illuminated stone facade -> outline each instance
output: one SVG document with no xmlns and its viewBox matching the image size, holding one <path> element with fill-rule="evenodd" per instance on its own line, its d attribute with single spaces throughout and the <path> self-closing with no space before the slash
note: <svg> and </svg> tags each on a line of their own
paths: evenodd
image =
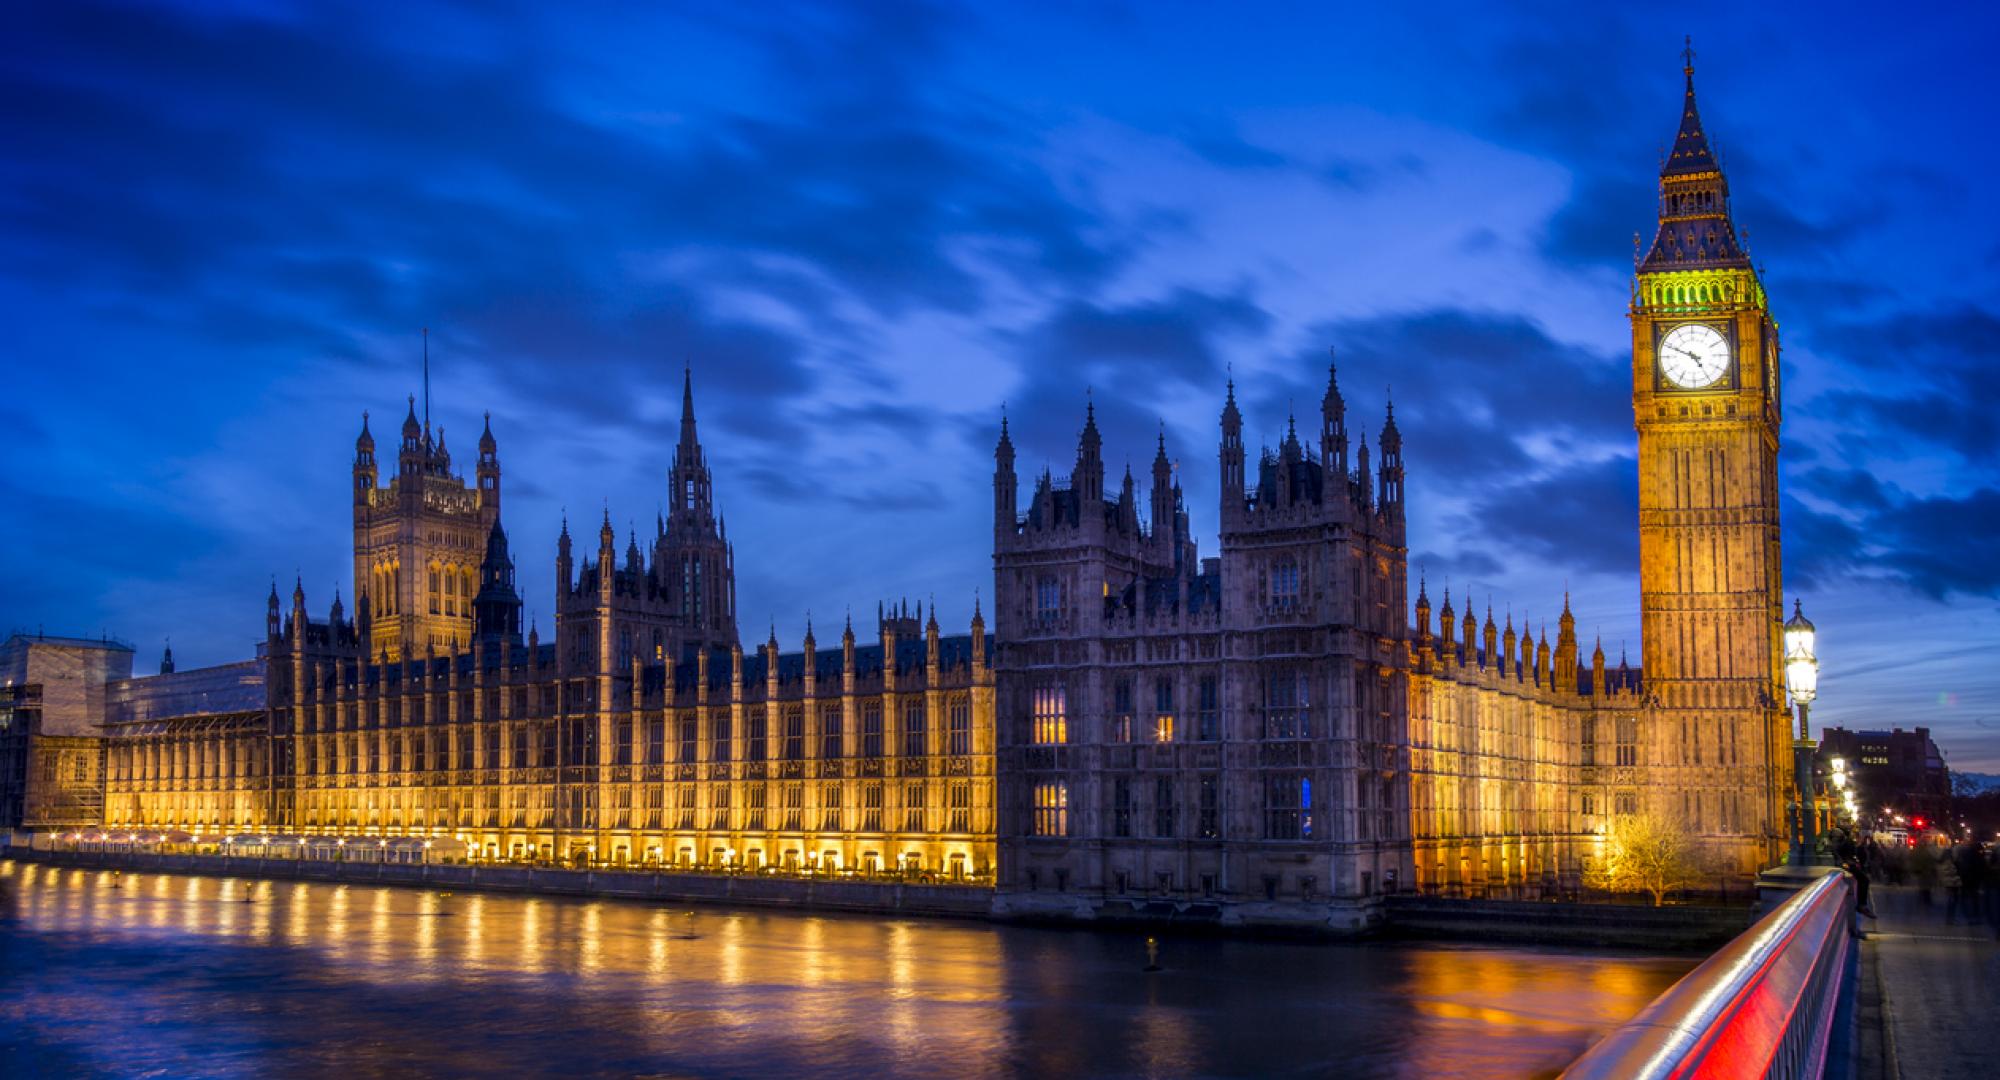
<svg viewBox="0 0 2000 1080">
<path fill-rule="evenodd" d="M 347 618 L 337 597 L 325 621 L 308 616 L 303 588 L 295 586 L 289 615 L 270 594 L 257 708 L 209 709 L 187 696 L 190 673 L 144 681 L 107 720 L 104 826 L 190 834 L 268 833 L 284 836 L 452 836 L 484 857 L 701 867 L 892 870 L 947 879 L 990 879 L 994 865 L 993 677 L 982 615 L 975 613 L 969 634 L 950 636 L 905 610 L 880 613 L 875 642 L 863 646 L 846 627 L 837 649 L 820 650 L 809 628 L 801 652 L 781 654 L 775 637 L 746 655 L 735 640 L 733 559 L 712 508 L 709 475 L 696 435 L 690 385 L 671 479 L 677 508 L 661 521 L 650 564 L 632 542 L 620 568 L 607 518 L 597 558 L 573 567 L 567 528 L 558 544 L 557 569 L 562 582 L 556 643 L 523 636 L 509 544 L 496 519 L 478 545 L 482 560 L 461 596 L 465 645 L 398 657 L 371 639 L 381 619 Z M 425 445 L 420 430 L 405 441 L 413 456 Z"/>
<path fill-rule="evenodd" d="M 434 438 L 427 420 L 419 423 L 413 397 L 398 448 L 397 475 L 381 486 L 374 444 L 365 413 L 352 468 L 353 489 L 354 579 L 358 617 L 378 654 L 392 659 L 421 655 L 428 650 L 456 651 L 472 638 L 476 570 L 484 556 L 484 544 L 499 514 L 501 486 L 497 447 L 489 421 L 479 441 L 474 487 L 454 473 L 441 429 Z"/>
<path fill-rule="evenodd" d="M 1655 238 L 1639 263 L 1631 304 L 1633 396 L 1639 459 L 1641 608 L 1646 697 L 1641 723 L 1641 763 L 1648 771 L 1648 808 L 1680 821 L 1744 874 L 1771 864 L 1784 849 L 1791 741 L 1782 670 L 1782 582 L 1777 459 L 1780 447 L 1780 353 L 1777 328 L 1759 277 L 1733 228 L 1727 183 L 1698 114 L 1690 66 L 1678 136 L 1660 176 L 1659 222 Z"/>
</svg>

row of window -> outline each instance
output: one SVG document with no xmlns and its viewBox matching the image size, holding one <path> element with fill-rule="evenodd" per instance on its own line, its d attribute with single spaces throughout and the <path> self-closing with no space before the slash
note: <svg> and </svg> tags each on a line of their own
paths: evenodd
<svg viewBox="0 0 2000 1080">
<path fill-rule="evenodd" d="M 1311 777 L 1301 773 L 1276 773 L 1265 778 L 1262 836 L 1272 840 L 1308 840 L 1316 838 Z M 1032 786 L 1030 832 L 1035 837 L 1057 838 L 1070 836 L 1070 794 L 1068 781 L 1050 780 Z M 1184 821 L 1178 786 L 1172 777 L 1156 777 L 1152 783 L 1151 837 L 1178 838 Z M 1197 779 L 1194 836 L 1203 839 L 1219 839 L 1223 833 L 1223 805 L 1220 777 L 1207 773 Z M 1122 838 L 1137 836 L 1132 780 L 1118 777 L 1112 784 L 1111 835 Z"/>
<path fill-rule="evenodd" d="M 1170 742 L 1177 740 L 1176 683 L 1170 675 L 1152 680 L 1151 711 L 1143 714 L 1135 709 L 1135 680 L 1126 675 L 1113 681 L 1106 741 L 1116 743 L 1141 741 Z M 1263 739 L 1307 739 L 1315 737 L 1310 676 L 1303 668 L 1286 668 L 1267 672 L 1262 682 Z M 1035 688 L 1030 696 L 1030 738 L 1034 744 L 1053 745 L 1070 742 L 1067 689 L 1058 683 Z M 1219 679 L 1207 674 L 1197 680 L 1193 736 L 1196 741 L 1216 741 L 1222 736 Z"/>
<path fill-rule="evenodd" d="M 891 805 L 888 797 L 897 785 L 873 782 L 860 785 L 855 805 L 848 805 L 841 783 L 820 784 L 818 801 L 808 806 L 806 783 L 744 786 L 740 801 L 731 785 L 711 785 L 705 807 L 700 804 L 697 784 L 676 784 L 677 795 L 661 784 L 638 790 L 624 786 L 605 790 L 606 805 L 597 806 L 590 790 L 566 790 L 568 820 L 597 827 L 726 831 L 929 832 L 935 820 L 943 833 L 971 833 L 975 826 L 972 781 L 953 781 L 944 785 L 942 806 L 932 807 L 924 781 L 902 784 L 900 805 Z M 403 792 L 377 792 L 363 802 L 338 803 L 333 797 L 305 797 L 300 809 L 304 824 L 314 826 L 405 824 L 438 827 L 550 827 L 554 822 L 553 788 L 520 786 L 443 794 L 413 789 Z"/>
</svg>

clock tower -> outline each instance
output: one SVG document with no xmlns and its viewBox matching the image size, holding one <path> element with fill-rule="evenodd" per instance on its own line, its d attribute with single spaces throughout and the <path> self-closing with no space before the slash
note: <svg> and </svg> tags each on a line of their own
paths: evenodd
<svg viewBox="0 0 2000 1080">
<path fill-rule="evenodd" d="M 1690 49 L 1680 127 L 1660 175 L 1659 228 L 1637 267 L 1631 307 L 1634 410 L 1638 436 L 1644 699 L 1639 777 L 1647 807 L 1681 822 L 1714 853 L 1750 873 L 1771 864 L 1785 843 L 1790 737 L 1782 678 L 1782 592 L 1777 465 L 1780 425 L 1778 333 L 1761 282 L 1732 225 L 1728 186 L 1697 110 Z"/>
</svg>

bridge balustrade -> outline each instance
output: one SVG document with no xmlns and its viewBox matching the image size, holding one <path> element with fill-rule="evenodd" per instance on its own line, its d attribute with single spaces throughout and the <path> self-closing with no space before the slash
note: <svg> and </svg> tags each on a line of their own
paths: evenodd
<svg viewBox="0 0 2000 1080">
<path fill-rule="evenodd" d="M 1595 1045 L 1562 1074 L 1566 1080 L 1613 1080 L 1704 1077 L 1818 1078 L 1824 1072 L 1838 1004 L 1847 991 L 1848 952 L 1854 948 L 1854 884 L 1846 874 L 1835 870 L 1811 883 L 1697 967 L 1627 1023 Z"/>
</svg>

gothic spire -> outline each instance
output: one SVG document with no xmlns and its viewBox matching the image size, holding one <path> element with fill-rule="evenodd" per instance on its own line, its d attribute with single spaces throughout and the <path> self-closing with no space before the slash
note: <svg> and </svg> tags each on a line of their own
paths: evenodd
<svg viewBox="0 0 2000 1080">
<path fill-rule="evenodd" d="M 1727 183 L 1699 113 L 1693 81 L 1693 53 L 1691 43 L 1683 55 L 1685 82 L 1682 114 L 1673 146 L 1660 172 L 1659 226 L 1654 240 L 1638 267 L 1641 273 L 1669 270 L 1747 268 L 1751 265 L 1739 242 L 1729 211 Z"/>
</svg>

